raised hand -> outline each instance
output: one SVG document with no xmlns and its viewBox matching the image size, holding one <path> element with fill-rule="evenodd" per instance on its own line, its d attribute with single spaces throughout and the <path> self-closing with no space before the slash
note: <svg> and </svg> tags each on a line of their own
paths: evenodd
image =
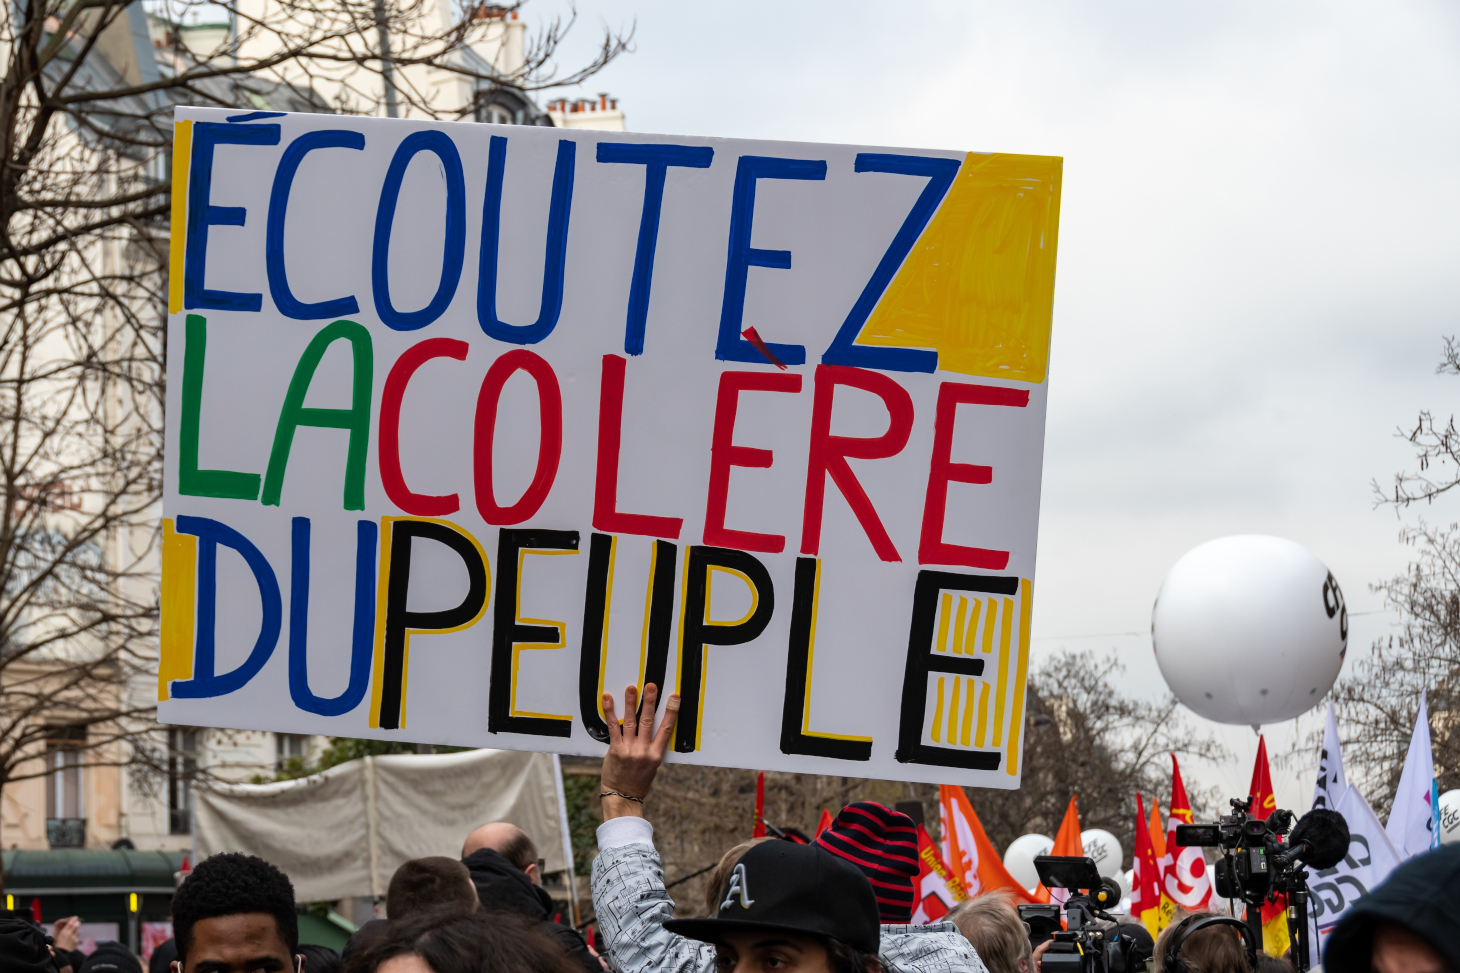
<svg viewBox="0 0 1460 973">
<path fill-rule="evenodd" d="M 618 718 L 612 693 L 603 694 L 603 708 L 609 732 L 609 748 L 602 765 L 601 792 L 614 794 L 601 799 L 604 819 L 625 816 L 643 816 L 642 800 L 646 798 L 670 744 L 680 704 L 679 695 L 669 695 L 657 732 L 653 727 L 659 688 L 651 684 L 645 686 L 641 716 L 634 718 L 639 696 L 635 685 L 627 687 L 624 694 L 625 715 L 622 723 Z"/>
<path fill-rule="evenodd" d="M 73 916 L 57 920 L 53 925 L 53 941 L 57 949 L 73 952 L 79 948 L 80 942 L 80 920 L 78 916 Z"/>
</svg>

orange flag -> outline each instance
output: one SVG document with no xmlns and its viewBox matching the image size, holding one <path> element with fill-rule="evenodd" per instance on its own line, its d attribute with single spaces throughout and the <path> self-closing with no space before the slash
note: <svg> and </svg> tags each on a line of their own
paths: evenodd
<svg viewBox="0 0 1460 973">
<path fill-rule="evenodd" d="M 816 829 L 814 837 L 818 837 L 825 831 L 833 825 L 833 817 L 827 809 L 823 809 Z"/>
<path fill-rule="evenodd" d="M 940 814 L 943 858 L 953 874 L 962 884 L 967 895 L 974 896 L 987 891 L 1002 889 L 1010 891 L 1018 902 L 1029 903 L 1040 901 L 1019 884 L 1006 870 L 1000 857 L 989 840 L 963 788 L 951 785 L 940 785 Z"/>
<path fill-rule="evenodd" d="M 924 827 L 918 824 L 919 872 L 916 888 L 918 901 L 915 905 L 911 925 L 920 925 L 941 920 L 955 905 L 968 897 L 963 884 L 953 873 L 940 854 Z"/>
<path fill-rule="evenodd" d="M 1155 861 L 1155 878 L 1160 897 L 1157 930 L 1163 929 L 1171 923 L 1175 913 L 1175 903 L 1165 891 L 1164 884 L 1164 861 L 1166 854 L 1166 834 L 1162 826 L 1158 800 L 1153 794 L 1152 806 L 1149 829 L 1152 851 Z"/>
<path fill-rule="evenodd" d="M 1084 857 L 1084 852 L 1077 806 L 1078 795 L 1073 795 L 1069 803 L 1064 818 L 1054 840 L 1050 855 Z M 1068 897 L 1068 890 L 1060 889 L 1049 890 L 1041 883 L 1035 891 L 1034 896 L 1041 902 L 1051 902 L 1062 905 Z"/>
<path fill-rule="evenodd" d="M 1277 894 L 1261 905 L 1261 915 L 1263 930 L 1263 950 L 1272 956 L 1281 956 L 1288 950 L 1290 943 L 1286 914 L 1287 904 L 1285 895 Z M 1272 787 L 1269 764 L 1264 737 L 1260 735 L 1255 765 L 1249 791 L 1252 801 L 1250 813 L 1262 820 L 1266 820 L 1276 808 L 1275 796 Z"/>
<path fill-rule="evenodd" d="M 1161 898 L 1156 871 L 1156 862 L 1150 829 L 1147 825 L 1142 795 L 1137 793 L 1137 813 L 1130 913 L 1144 924 L 1153 938 L 1160 933 L 1160 910 Z"/>
<path fill-rule="evenodd" d="M 1212 893 L 1211 881 L 1203 851 L 1200 847 L 1181 847 L 1176 844 L 1176 828 L 1178 824 L 1191 824 L 1193 817 L 1176 758 L 1173 753 L 1173 792 L 1170 807 L 1166 853 L 1162 858 L 1163 892 L 1172 899 L 1174 905 L 1189 912 L 1208 909 Z"/>
<path fill-rule="evenodd" d="M 1157 797 L 1153 794 L 1152 806 L 1149 827 L 1149 831 L 1153 852 L 1158 862 L 1166 853 L 1166 835 L 1162 825 Z"/>
</svg>

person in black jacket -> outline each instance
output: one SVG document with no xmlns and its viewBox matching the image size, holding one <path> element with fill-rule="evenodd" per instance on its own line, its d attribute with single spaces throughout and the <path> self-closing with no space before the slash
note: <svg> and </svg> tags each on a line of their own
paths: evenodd
<svg viewBox="0 0 1460 973">
<path fill-rule="evenodd" d="M 553 921 L 552 917 L 557 910 L 552 898 L 540 887 L 541 873 L 537 849 L 526 832 L 507 822 L 492 822 L 478 828 L 469 835 L 463 847 L 462 862 L 469 871 L 483 910 L 519 913 L 537 921 L 541 929 L 588 973 L 601 973 L 605 968 L 577 931 Z"/>
<path fill-rule="evenodd" d="M 1453 844 L 1415 856 L 1396 868 L 1389 877 L 1348 911 L 1330 937 L 1322 959 L 1327 973 L 1396 973 L 1401 970 L 1419 973 L 1460 973 L 1460 846 Z"/>
</svg>

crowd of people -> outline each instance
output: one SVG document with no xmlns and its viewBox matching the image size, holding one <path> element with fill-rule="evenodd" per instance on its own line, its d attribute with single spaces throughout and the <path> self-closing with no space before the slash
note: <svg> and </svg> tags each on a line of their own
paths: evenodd
<svg viewBox="0 0 1460 973">
<path fill-rule="evenodd" d="M 649 685 L 640 706 L 633 687 L 624 692 L 625 721 L 617 720 L 612 695 L 603 698 L 611 738 L 601 776 L 602 817 L 591 881 L 599 949 L 557 918 L 553 901 L 541 886 L 540 861 L 530 836 L 508 822 L 489 822 L 467 836 L 460 859 L 433 856 L 403 863 L 392 876 L 386 896 L 386 917 L 364 924 L 340 952 L 300 943 L 294 890 L 286 874 L 259 857 L 220 853 L 200 862 L 178 889 L 172 902 L 173 938 L 152 953 L 149 973 L 764 973 L 1040 973 L 1050 940 L 1036 946 L 1010 894 L 992 891 L 960 903 L 940 922 L 912 926 L 917 872 L 917 830 L 908 817 L 871 801 L 848 805 L 811 844 L 761 838 L 728 850 L 712 872 L 702 916 L 677 919 L 644 806 L 670 742 L 680 700 L 670 695 L 659 715 L 656 688 Z M 1329 941 L 1323 967 L 1335 973 L 1460 973 L 1460 846 L 1413 858 L 1350 911 Z M 1136 963 L 1160 973 L 1282 973 L 1293 968 L 1285 959 L 1264 956 L 1238 919 L 1211 912 L 1180 916 L 1153 941 L 1139 923 L 1119 925 L 1108 934 L 1128 936 Z M 88 956 L 77 952 L 74 920 L 56 922 L 51 937 L 26 915 L 0 914 L 0 971 L 20 973 L 143 973 L 140 961 L 120 944 L 102 943 Z"/>
</svg>

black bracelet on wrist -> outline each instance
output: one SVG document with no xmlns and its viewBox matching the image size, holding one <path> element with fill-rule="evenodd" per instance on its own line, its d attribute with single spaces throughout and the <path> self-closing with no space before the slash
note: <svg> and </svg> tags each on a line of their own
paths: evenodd
<svg viewBox="0 0 1460 973">
<path fill-rule="evenodd" d="M 632 796 L 616 791 L 603 791 L 598 795 L 599 799 L 612 796 L 622 798 L 643 805 L 644 801 L 642 798 Z"/>
</svg>

